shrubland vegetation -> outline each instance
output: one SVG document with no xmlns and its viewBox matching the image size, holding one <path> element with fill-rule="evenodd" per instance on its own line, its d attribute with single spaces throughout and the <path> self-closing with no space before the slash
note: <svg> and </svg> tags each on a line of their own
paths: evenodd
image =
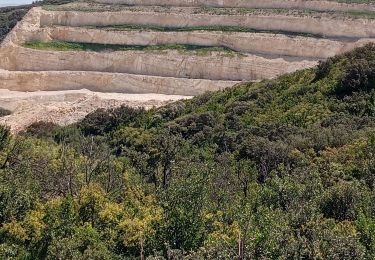
<svg viewBox="0 0 375 260">
<path fill-rule="evenodd" d="M 17 23 L 19 21 L 20 21 L 27 12 L 29 10 L 28 6 L 23 8 L 0 8 L 0 43 L 10 31 Z"/>
<path fill-rule="evenodd" d="M 346 54 L 338 56 L 321 63 L 316 69 L 308 69 L 263 82 L 243 84 L 223 91 L 204 94 L 191 100 L 176 102 L 162 108 L 147 110 L 124 107 L 108 110 L 99 109 L 75 125 L 64 127 L 45 122 L 34 123 L 24 132 L 16 136 L 11 135 L 8 128 L 0 125 L 0 259 L 247 259 L 375 259 L 375 45 L 369 45 Z M 10 112 L 0 109 L 0 117 Z M 13 26 L 14 22 L 8 25 L 3 34 Z M 21 18 L 21 14 L 15 14 L 15 21 Z M 16 11 L 10 8 L 7 17 Z"/>
<path fill-rule="evenodd" d="M 0 44 L 5 37 L 13 28 L 24 16 L 33 6 L 52 4 L 57 5 L 64 4 L 75 1 L 73 0 L 44 0 L 42 1 L 36 2 L 30 5 L 26 5 L 13 7 L 8 7 L 0 8 Z"/>
<path fill-rule="evenodd" d="M 234 259 L 238 257 L 249 259 L 375 259 L 375 45 L 369 45 L 346 54 L 332 58 L 313 69 L 304 70 L 272 80 L 240 85 L 223 91 L 204 94 L 191 100 L 176 102 L 164 107 L 147 111 L 125 107 L 108 110 L 99 109 L 74 126 L 62 127 L 40 121 L 18 136 L 12 136 L 5 126 L 0 130 L 0 259 Z"/>
</svg>

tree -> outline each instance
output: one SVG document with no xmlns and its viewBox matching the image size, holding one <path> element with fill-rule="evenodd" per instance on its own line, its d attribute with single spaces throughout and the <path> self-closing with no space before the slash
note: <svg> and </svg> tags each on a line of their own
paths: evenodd
<svg viewBox="0 0 375 260">
<path fill-rule="evenodd" d="M 10 129 L 8 127 L 2 126 L 0 124 L 0 152 L 4 149 L 6 145 L 7 145 L 10 138 Z"/>
<path fill-rule="evenodd" d="M 157 136 L 157 142 L 158 158 L 162 171 L 162 185 L 165 189 L 169 184 L 172 177 L 172 166 L 175 162 L 177 154 L 179 149 L 181 149 L 182 138 L 178 135 L 171 134 L 169 129 L 164 131 Z"/>
</svg>

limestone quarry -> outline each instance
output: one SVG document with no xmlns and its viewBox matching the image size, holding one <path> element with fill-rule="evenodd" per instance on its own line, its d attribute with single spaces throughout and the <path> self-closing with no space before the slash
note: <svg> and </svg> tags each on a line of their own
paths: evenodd
<svg viewBox="0 0 375 260">
<path fill-rule="evenodd" d="M 123 104 L 149 108 L 162 105 L 175 100 L 186 98 L 206 92 L 224 89 L 244 81 L 255 81 L 272 78 L 301 69 L 315 66 L 317 62 L 375 40 L 375 4 L 345 3 L 333 1 L 293 0 L 205 0 L 92 0 L 74 2 L 67 5 L 35 7 L 14 28 L 0 45 L 0 107 L 12 110 L 11 115 L 0 118 L 0 123 L 9 124 L 16 133 L 34 122 L 42 120 L 64 125 L 75 122 L 99 107 L 111 107 Z"/>
</svg>

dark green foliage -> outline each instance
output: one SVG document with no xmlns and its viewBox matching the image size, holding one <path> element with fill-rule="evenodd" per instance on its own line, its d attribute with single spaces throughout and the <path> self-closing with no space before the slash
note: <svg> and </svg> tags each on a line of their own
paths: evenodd
<svg viewBox="0 0 375 260">
<path fill-rule="evenodd" d="M 212 134 L 214 127 L 218 124 L 217 120 L 213 114 L 213 113 L 208 112 L 206 113 L 194 114 L 179 118 L 172 124 L 168 126 L 172 133 L 180 135 L 184 138 L 189 139 L 195 144 L 201 144 L 209 140 L 209 139 Z"/>
<path fill-rule="evenodd" d="M 354 62 L 351 62 L 349 66 L 348 65 L 345 71 L 345 74 L 340 83 L 340 86 L 336 89 L 336 93 L 340 95 L 349 95 L 354 92 L 363 91 L 367 92 L 375 88 L 375 61 L 370 61 L 363 59 L 361 59 Z"/>
<path fill-rule="evenodd" d="M 264 182 L 272 170 L 276 170 L 279 164 L 289 165 L 288 156 L 290 149 L 284 142 L 280 141 L 271 141 L 267 138 L 258 137 L 254 136 L 244 137 L 244 141 L 239 148 L 239 157 L 243 159 L 247 159 L 255 162 L 258 167 L 259 176 L 258 177 L 258 181 L 262 183 Z"/>
<path fill-rule="evenodd" d="M 207 93 L 189 100 L 181 101 L 147 111 L 124 106 L 116 109 L 97 110 L 75 125 L 63 127 L 40 123 L 31 126 L 24 135 L 11 136 L 8 128 L 0 127 L 0 258 L 51 259 L 133 259 L 145 257 L 152 259 L 239 259 L 238 245 L 242 244 L 244 259 L 375 259 L 375 91 L 373 87 L 373 64 L 375 49 L 372 44 L 352 52 L 338 56 L 314 69 L 304 70 L 268 81 L 244 84 L 218 92 Z"/>
<path fill-rule="evenodd" d="M 322 202 L 321 202 L 320 206 L 323 213 L 326 218 L 333 218 L 339 221 L 352 220 L 356 219 L 356 209 L 359 198 L 357 197 L 359 196 L 358 187 L 348 184 L 337 184 L 329 189 L 323 196 Z"/>
<path fill-rule="evenodd" d="M 201 245 L 205 238 L 205 225 L 203 215 L 203 198 L 205 190 L 202 176 L 198 176 L 204 174 L 203 170 L 198 163 L 198 165 L 190 165 L 186 170 L 186 174 L 191 174 L 190 179 L 176 178 L 173 186 L 167 189 L 162 193 L 165 203 L 163 207 L 165 211 L 165 216 L 168 220 L 164 225 L 160 231 L 162 234 L 160 239 L 165 240 L 168 245 L 174 249 L 178 249 L 188 251 L 196 249 Z"/>
<path fill-rule="evenodd" d="M 11 187 L 6 187 L 3 185 L 1 185 L 0 190 L 0 222 L 5 223 L 14 219 L 21 219 L 25 216 L 26 212 L 32 208 L 35 201 L 32 194 L 28 192 L 23 191 L 15 186 Z"/>
<path fill-rule="evenodd" d="M 11 114 L 11 111 L 8 110 L 0 107 L 0 117 L 3 117 Z"/>
<path fill-rule="evenodd" d="M 5 145 L 6 147 L 8 140 L 9 142 L 10 135 L 10 131 L 8 127 L 0 125 L 0 151 L 5 148 Z"/>
<path fill-rule="evenodd" d="M 374 57 L 375 44 L 369 44 L 364 47 L 359 48 L 349 53 L 327 59 L 328 60 L 319 62 L 316 72 L 314 81 L 317 81 L 328 78 L 332 76 L 337 77 L 336 72 L 333 68 L 337 68 L 337 64 L 341 63 L 342 68 L 341 68 L 338 82 L 334 89 L 334 93 L 339 97 L 350 95 L 355 92 L 363 91 L 368 92 L 375 88 L 375 55 Z"/>
<path fill-rule="evenodd" d="M 130 50 L 149 51 L 177 50 L 183 52 L 194 52 L 200 55 L 206 55 L 212 52 L 221 52 L 232 55 L 241 55 L 241 54 L 229 48 L 225 47 L 206 46 L 183 44 L 171 44 L 149 45 L 133 45 L 111 44 L 88 43 L 72 42 L 57 41 L 45 42 L 37 41 L 28 42 L 23 45 L 24 47 L 43 50 L 71 51 L 93 51 L 97 52 L 104 51 L 126 51 Z"/>
<path fill-rule="evenodd" d="M 77 0 L 42 0 L 44 1 L 39 1 L 32 3 L 34 4 L 12 7 L 10 7 L 0 8 L 0 43 L 13 28 L 24 16 L 33 6 L 45 5 L 50 4 L 56 4 L 54 5 L 64 4 L 76 1 Z"/>
<path fill-rule="evenodd" d="M 40 122 L 36 122 L 27 127 L 23 134 L 29 136 L 38 137 L 36 138 L 41 138 L 50 136 L 53 132 L 53 131 L 57 129 L 58 127 L 57 125 L 51 122 L 50 122 L 38 121 Z"/>
<path fill-rule="evenodd" d="M 315 78 L 314 80 L 317 81 L 323 79 L 329 75 L 331 69 L 334 64 L 334 59 L 332 58 L 328 58 L 327 60 L 323 61 L 319 61 L 319 64 L 318 64 L 316 73 Z"/>
<path fill-rule="evenodd" d="M 116 127 L 121 126 L 126 126 L 135 124 L 143 117 L 141 116 L 145 114 L 145 110 L 141 108 L 133 108 L 126 106 L 121 106 L 121 107 L 108 110 L 103 109 L 99 109 L 93 112 L 86 116 L 84 120 L 81 121 L 80 127 L 85 135 L 102 135 L 109 132 L 113 131 Z"/>
<path fill-rule="evenodd" d="M 346 64 L 344 68 L 344 72 L 342 77 L 340 81 L 335 90 L 337 95 L 342 96 L 350 95 L 354 92 L 362 91 L 367 92 L 375 88 L 375 57 L 374 52 L 375 48 L 375 44 L 368 44 L 366 47 L 359 48 L 354 51 L 343 56 Z"/>
<path fill-rule="evenodd" d="M 0 42 L 4 39 L 8 32 L 10 32 L 15 25 L 16 25 L 18 21 L 20 21 L 30 8 L 26 7 L 24 8 L 0 8 Z"/>
</svg>

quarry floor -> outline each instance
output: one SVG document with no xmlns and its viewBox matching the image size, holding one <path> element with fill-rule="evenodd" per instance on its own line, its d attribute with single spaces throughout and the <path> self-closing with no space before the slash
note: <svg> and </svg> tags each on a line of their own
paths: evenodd
<svg viewBox="0 0 375 260">
<path fill-rule="evenodd" d="M 12 114 L 4 117 L 0 117 L 0 124 L 8 125 L 11 129 L 13 133 L 17 133 L 23 130 L 28 126 L 35 122 L 42 121 L 52 122 L 59 125 L 68 125 L 76 122 L 85 117 L 88 113 L 92 112 L 98 108 L 110 108 L 125 105 L 133 107 L 143 107 L 147 109 L 161 106 L 173 101 L 192 98 L 189 96 L 154 94 L 134 94 L 112 93 L 105 93 L 93 92 L 88 90 L 52 91 L 23 92 L 0 89 L 0 107 L 11 110 Z"/>
</svg>

